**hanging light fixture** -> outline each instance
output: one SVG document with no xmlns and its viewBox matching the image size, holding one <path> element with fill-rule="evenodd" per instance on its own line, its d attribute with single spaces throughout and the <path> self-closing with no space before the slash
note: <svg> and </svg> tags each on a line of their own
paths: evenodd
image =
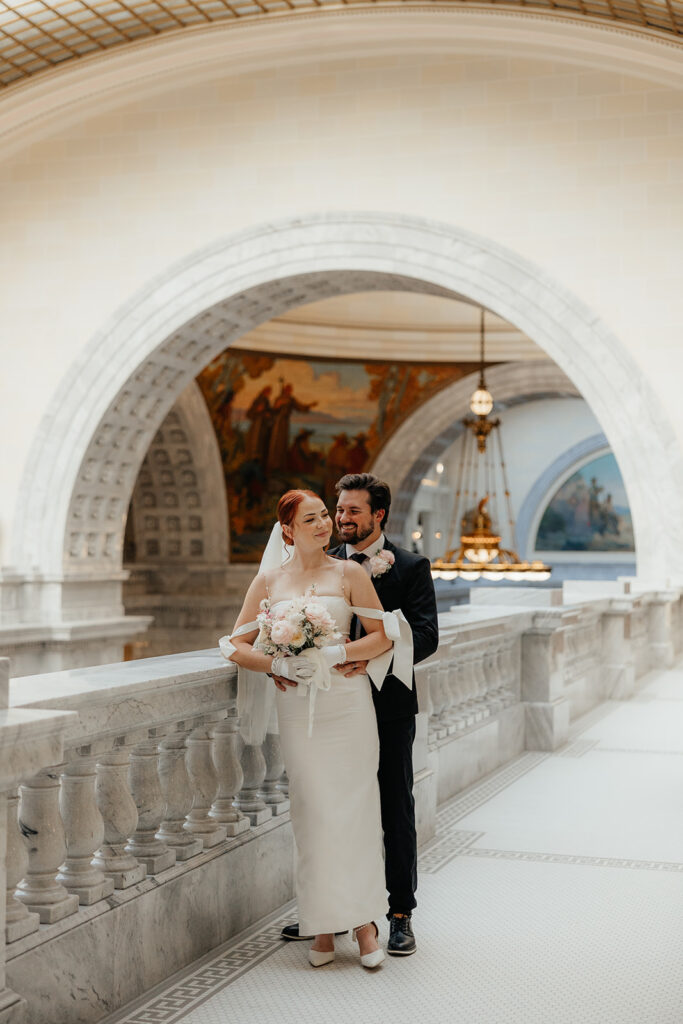
<svg viewBox="0 0 683 1024">
<path fill-rule="evenodd" d="M 482 578 L 494 581 L 505 579 L 516 581 L 541 581 L 549 578 L 552 569 L 541 561 L 521 561 L 514 549 L 502 547 L 502 538 L 494 529 L 498 491 L 503 492 L 511 537 L 514 537 L 514 522 L 502 445 L 500 418 L 489 418 L 494 403 L 485 381 L 485 350 L 484 311 L 482 307 L 480 321 L 480 371 L 478 387 L 471 396 L 469 405 L 472 415 L 462 419 L 465 430 L 457 479 L 454 509 L 449 531 L 446 554 L 432 563 L 432 577 L 447 580 L 459 578 L 471 581 Z M 453 541 L 458 527 L 460 531 L 460 544 L 456 550 Z"/>
</svg>

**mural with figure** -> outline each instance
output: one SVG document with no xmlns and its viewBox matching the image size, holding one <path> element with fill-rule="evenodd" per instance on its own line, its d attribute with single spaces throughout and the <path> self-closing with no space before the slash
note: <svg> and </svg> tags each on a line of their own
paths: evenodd
<svg viewBox="0 0 683 1024">
<path fill-rule="evenodd" d="M 571 476 L 557 491 L 543 513 L 537 533 L 535 548 L 539 551 L 633 552 L 635 548 L 630 508 L 623 481 L 614 454 L 608 453 L 594 459 Z"/>
<path fill-rule="evenodd" d="M 292 357 L 229 348 L 214 359 L 197 378 L 218 438 L 227 489 L 232 561 L 258 561 L 267 540 L 279 496 L 290 487 L 310 488 L 320 494 L 331 508 L 335 500 L 334 483 L 343 473 L 368 470 L 382 446 L 404 419 L 441 389 L 479 368 L 475 363 L 407 363 Z"/>
</svg>

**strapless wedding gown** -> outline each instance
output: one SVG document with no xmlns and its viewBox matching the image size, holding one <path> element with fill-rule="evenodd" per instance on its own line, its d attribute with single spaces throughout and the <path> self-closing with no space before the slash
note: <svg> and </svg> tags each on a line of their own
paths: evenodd
<svg viewBox="0 0 683 1024">
<path fill-rule="evenodd" d="M 379 790 L 377 778 L 379 746 L 376 718 L 367 674 L 345 677 L 332 669 L 332 688 L 317 692 L 312 729 L 309 737 L 309 698 L 302 699 L 294 688 L 277 692 L 276 699 L 282 750 L 288 776 L 292 823 L 297 853 L 297 894 L 300 935 L 310 935 L 342 931 L 384 916 L 388 908 L 384 870 Z M 352 616 L 351 607 L 342 596 L 316 596 L 316 600 L 325 604 L 335 621 L 338 631 L 348 636 Z"/>
</svg>

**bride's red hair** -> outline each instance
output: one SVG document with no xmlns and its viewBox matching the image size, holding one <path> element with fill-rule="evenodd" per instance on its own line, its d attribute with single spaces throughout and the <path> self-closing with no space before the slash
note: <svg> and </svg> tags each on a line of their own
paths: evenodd
<svg viewBox="0 0 683 1024">
<path fill-rule="evenodd" d="M 305 490 L 293 489 L 283 494 L 278 503 L 277 510 L 277 517 L 280 524 L 283 528 L 283 538 L 285 544 L 292 545 L 293 541 L 287 537 L 284 531 L 285 526 L 291 527 L 294 521 L 298 507 L 306 496 L 321 500 L 319 496 L 310 490 Z"/>
</svg>

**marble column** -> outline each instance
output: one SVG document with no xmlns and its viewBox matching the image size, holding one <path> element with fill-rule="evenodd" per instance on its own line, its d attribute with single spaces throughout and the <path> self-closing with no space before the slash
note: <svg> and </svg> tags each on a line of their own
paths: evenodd
<svg viewBox="0 0 683 1024">
<path fill-rule="evenodd" d="M 20 786 L 20 830 L 28 842 L 29 858 L 27 873 L 17 886 L 16 895 L 32 912 L 38 913 L 41 924 L 52 924 L 76 912 L 79 905 L 79 897 L 69 893 L 63 884 L 56 879 L 66 854 L 65 831 L 59 808 L 60 786 L 60 769 L 52 766 L 44 769 Z"/>
<path fill-rule="evenodd" d="M 218 780 L 218 791 L 208 815 L 225 828 L 228 837 L 233 837 L 247 831 L 250 826 L 250 820 L 233 804 L 243 785 L 244 776 L 240 760 L 242 741 L 239 732 L 239 720 L 235 707 L 228 710 L 227 718 L 217 724 L 214 730 L 213 756 Z"/>
<path fill-rule="evenodd" d="M 178 723 L 176 731 L 165 736 L 159 744 L 159 779 L 161 790 L 165 802 L 163 818 L 156 836 L 176 853 L 176 861 L 184 861 L 202 852 L 203 844 L 201 837 L 189 834 L 184 828 L 186 817 L 192 808 L 193 793 L 186 765 L 187 749 L 186 739 L 190 731 L 183 723 Z"/>
<path fill-rule="evenodd" d="M 129 788 L 127 779 L 130 757 L 127 749 L 119 747 L 98 757 L 96 766 L 97 776 L 95 789 L 97 805 L 104 820 L 104 840 L 93 859 L 93 864 L 114 880 L 115 889 L 126 889 L 145 879 L 147 868 L 125 849 L 128 836 L 133 834 L 137 826 L 138 816 L 137 808 Z"/>
<path fill-rule="evenodd" d="M 569 730 L 570 704 L 563 695 L 565 659 L 564 624 L 561 614 L 547 613 L 538 613 L 533 616 L 532 627 L 522 635 L 521 698 L 525 705 L 525 744 L 527 750 L 555 750 L 567 741 Z"/>
<path fill-rule="evenodd" d="M 133 855 L 139 862 L 145 864 L 148 875 L 155 875 L 173 866 L 176 860 L 175 851 L 167 846 L 156 834 L 161 824 L 164 813 L 164 800 L 160 784 L 158 767 L 159 761 L 159 737 L 153 737 L 136 745 L 131 752 L 128 779 L 131 791 L 138 813 L 136 830 L 129 838 L 125 848 L 128 853 Z"/>
<path fill-rule="evenodd" d="M 96 802 L 95 793 L 96 772 L 95 767 L 95 757 L 77 757 L 65 765 L 61 776 L 60 809 L 65 830 L 66 858 L 57 877 L 69 892 L 77 896 L 81 905 L 90 905 L 110 895 L 114 890 L 114 881 L 106 875 L 91 861 L 104 839 L 104 822 Z"/>
<path fill-rule="evenodd" d="M 271 808 L 266 806 L 261 794 L 261 790 L 266 774 L 266 761 L 260 745 L 245 745 L 242 750 L 241 763 L 244 776 L 243 785 L 235 802 L 238 809 L 248 817 L 252 826 L 260 825 L 272 817 Z"/>
<path fill-rule="evenodd" d="M 194 836 L 202 839 L 205 848 L 210 848 L 225 840 L 227 835 L 225 827 L 209 817 L 209 812 L 218 790 L 217 775 L 212 755 L 213 735 L 213 724 L 209 722 L 192 730 L 188 738 L 187 769 L 193 791 L 193 800 L 191 809 L 184 825 L 185 830 Z"/>
<path fill-rule="evenodd" d="M 16 899 L 15 892 L 16 888 L 28 870 L 28 850 L 26 842 L 20 831 L 18 818 L 19 802 L 19 795 L 16 789 L 7 793 L 6 890 L 6 919 L 5 934 L 7 943 L 11 943 L 37 930 L 40 924 L 39 914 L 30 912 L 24 903 Z"/>
</svg>

